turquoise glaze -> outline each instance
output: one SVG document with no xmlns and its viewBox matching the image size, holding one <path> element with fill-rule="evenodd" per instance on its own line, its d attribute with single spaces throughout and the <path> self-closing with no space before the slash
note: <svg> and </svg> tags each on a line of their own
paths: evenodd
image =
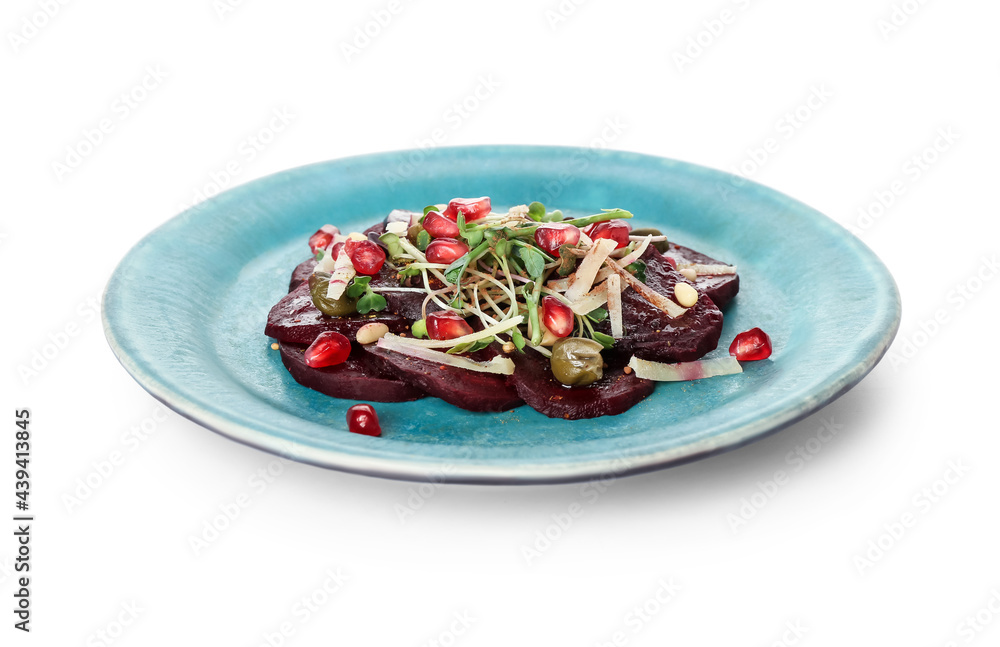
<svg viewBox="0 0 1000 647">
<path fill-rule="evenodd" d="M 715 170 L 666 159 L 623 152 L 554 147 L 482 146 L 385 153 L 337 160 L 289 170 L 237 187 L 182 213 L 146 237 L 126 255 L 109 281 L 103 304 L 104 327 L 110 346 L 127 371 L 151 394 L 186 417 L 235 440 L 308 463 L 353 472 L 397 478 L 492 483 L 560 482 L 656 469 L 735 448 L 788 425 L 827 404 L 861 380 L 885 353 L 899 326 L 901 301 L 890 273 L 866 246 L 824 215 L 776 191 Z M 616 206 L 635 213 L 634 226 L 657 226 L 678 242 L 738 266 L 742 290 L 726 312 L 720 354 L 739 331 L 758 326 L 770 333 L 775 349 L 770 360 L 744 364 L 744 373 L 692 382 L 658 384 L 654 394 L 621 416 L 576 421 L 552 420 L 526 407 L 500 414 L 472 414 L 433 398 L 410 403 L 376 404 L 383 431 L 381 439 L 347 433 L 345 411 L 354 402 L 330 398 L 295 384 L 262 333 L 268 309 L 284 294 L 292 268 L 308 256 L 307 237 L 326 222 L 348 231 L 361 230 L 396 208 L 415 209 L 453 197 L 490 195 L 496 208 L 538 200 L 577 216 Z"/>
</svg>

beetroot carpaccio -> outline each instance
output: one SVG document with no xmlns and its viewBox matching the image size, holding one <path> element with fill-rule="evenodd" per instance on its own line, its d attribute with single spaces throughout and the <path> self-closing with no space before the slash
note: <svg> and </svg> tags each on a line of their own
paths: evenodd
<svg viewBox="0 0 1000 647">
<path fill-rule="evenodd" d="M 494 212 L 489 197 L 454 199 L 416 211 L 396 210 L 363 232 L 344 232 L 327 223 L 302 243 L 314 254 L 293 269 L 288 294 L 270 310 L 264 333 L 278 342 L 283 362 L 298 383 L 334 397 L 379 402 L 400 402 L 432 396 L 469 411 L 500 412 L 526 404 L 551 418 L 578 419 L 623 413 L 653 392 L 655 381 L 693 379 L 741 372 L 740 356 L 701 360 L 720 343 L 724 307 L 738 294 L 739 280 L 735 267 L 671 242 L 657 230 L 631 231 L 629 211 L 611 208 L 586 217 L 569 218 L 536 202 Z"/>
</svg>

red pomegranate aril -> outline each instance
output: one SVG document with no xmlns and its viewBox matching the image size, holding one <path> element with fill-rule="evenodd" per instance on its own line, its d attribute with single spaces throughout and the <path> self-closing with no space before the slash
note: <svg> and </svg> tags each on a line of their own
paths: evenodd
<svg viewBox="0 0 1000 647">
<path fill-rule="evenodd" d="M 545 296 L 541 299 L 542 315 L 542 322 L 545 327 L 557 337 L 566 337 L 572 333 L 575 321 L 574 314 L 570 307 L 554 296 Z"/>
<path fill-rule="evenodd" d="M 665 260 L 671 265 L 672 269 L 677 270 L 677 265 L 676 260 L 672 257 L 664 256 Z"/>
<path fill-rule="evenodd" d="M 491 212 L 491 201 L 489 197 L 481 197 L 479 198 L 455 198 L 450 201 L 446 209 L 442 212 L 444 216 L 454 221 L 457 220 L 457 216 L 459 211 L 463 212 L 466 223 L 483 218 Z"/>
<path fill-rule="evenodd" d="M 377 437 L 381 435 L 381 430 L 377 414 L 373 406 L 369 404 L 357 404 L 350 407 L 347 411 L 347 418 L 348 430 L 353 433 Z"/>
<path fill-rule="evenodd" d="M 430 211 L 424 218 L 422 226 L 432 238 L 456 238 L 459 234 L 459 228 L 455 221 L 447 218 L 437 211 Z"/>
<path fill-rule="evenodd" d="M 446 340 L 464 336 L 474 333 L 472 327 L 457 313 L 450 311 L 437 311 L 427 315 L 426 322 L 427 333 L 429 338 L 435 340 Z"/>
<path fill-rule="evenodd" d="M 330 251 L 330 253 L 334 261 L 337 260 L 345 245 L 344 241 L 334 244 Z"/>
<path fill-rule="evenodd" d="M 609 239 L 614 240 L 617 244 L 616 249 L 620 249 L 628 245 L 631 228 L 628 224 L 620 220 L 612 220 L 594 224 L 588 227 L 585 232 L 592 240 L 605 239 Z"/>
<path fill-rule="evenodd" d="M 334 331 L 327 331 L 320 334 L 305 351 L 304 358 L 306 365 L 312 368 L 320 368 L 337 365 L 346 361 L 351 351 L 351 343 L 347 337 Z"/>
<path fill-rule="evenodd" d="M 558 256 L 558 250 L 561 245 L 576 245 L 579 241 L 581 236 L 581 232 L 579 228 L 573 225 L 565 223 L 546 223 L 538 226 L 535 232 L 534 238 L 537 244 L 545 251 L 551 255 Z"/>
<path fill-rule="evenodd" d="M 345 242 L 343 250 L 351 260 L 357 273 L 370 276 L 378 273 L 386 259 L 385 253 L 381 246 L 369 240 L 356 240 L 350 239 Z"/>
<path fill-rule="evenodd" d="M 766 359 L 772 355 L 772 345 L 769 336 L 759 328 L 753 328 L 753 329 L 740 333 L 736 336 L 729 349 L 730 354 L 736 356 L 737 360 L 742 361 L 753 361 Z"/>
<path fill-rule="evenodd" d="M 430 242 L 424 253 L 428 262 L 435 263 L 450 264 L 462 256 L 466 254 L 469 250 L 468 246 L 463 242 L 453 238 L 436 238 Z"/>
<path fill-rule="evenodd" d="M 309 239 L 309 245 L 313 255 L 320 249 L 325 249 L 333 240 L 335 235 L 339 233 L 339 229 L 331 225 L 324 225 L 321 229 L 317 230 Z"/>
</svg>

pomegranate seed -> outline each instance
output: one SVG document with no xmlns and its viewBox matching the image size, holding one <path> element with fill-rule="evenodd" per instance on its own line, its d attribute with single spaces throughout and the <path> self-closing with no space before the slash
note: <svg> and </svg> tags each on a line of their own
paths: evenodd
<svg viewBox="0 0 1000 647">
<path fill-rule="evenodd" d="M 463 242 L 453 238 L 434 238 L 426 248 L 425 253 L 428 262 L 435 263 L 450 264 L 468 252 L 469 250 L 468 246 Z"/>
<path fill-rule="evenodd" d="M 736 356 L 737 360 L 742 361 L 751 361 L 767 359 L 772 353 L 772 345 L 769 336 L 759 328 L 753 328 L 753 329 L 740 333 L 736 336 L 729 349 L 730 354 Z"/>
<path fill-rule="evenodd" d="M 381 246 L 369 240 L 358 241 L 350 239 L 345 242 L 343 251 L 348 254 L 357 273 L 370 276 L 378 273 L 385 261 L 385 253 Z"/>
<path fill-rule="evenodd" d="M 473 199 L 461 198 L 455 198 L 451 200 L 442 215 L 454 221 L 457 220 L 458 211 L 461 211 L 464 215 L 466 223 L 482 218 L 490 213 L 491 209 L 491 201 L 489 197 L 482 197 Z"/>
<path fill-rule="evenodd" d="M 676 270 L 677 268 L 677 264 L 675 259 L 674 258 L 665 256 L 665 260 L 671 265 L 672 269 Z"/>
<path fill-rule="evenodd" d="M 536 243 L 545 251 L 551 255 L 558 256 L 558 250 L 561 245 L 576 245 L 579 241 L 581 236 L 581 232 L 579 228 L 573 225 L 565 223 L 548 223 L 539 226 L 536 230 L 534 236 Z"/>
<path fill-rule="evenodd" d="M 338 258 L 345 245 L 344 241 L 334 244 L 330 251 L 330 254 L 335 262 Z"/>
<path fill-rule="evenodd" d="M 458 225 L 454 221 L 447 218 L 437 211 L 430 211 L 424 218 L 422 225 L 431 237 L 436 238 L 457 238 L 459 234 L 459 230 Z"/>
<path fill-rule="evenodd" d="M 325 249 L 333 240 L 335 235 L 339 233 L 339 229 L 331 225 L 324 225 L 321 229 L 317 230 L 309 239 L 309 247 L 314 255 L 319 249 Z"/>
<path fill-rule="evenodd" d="M 609 239 L 614 240 L 617 244 L 616 249 L 620 249 L 628 245 L 631 228 L 628 224 L 621 220 L 613 220 L 593 224 L 584 231 L 592 240 L 605 239 Z"/>
<path fill-rule="evenodd" d="M 474 333 L 471 327 L 459 314 L 452 311 L 437 311 L 427 315 L 426 324 L 427 333 L 430 339 L 439 340 L 446 340 L 464 336 Z"/>
<path fill-rule="evenodd" d="M 565 337 L 571 334 L 573 330 L 575 320 L 574 315 L 570 307 L 555 297 L 549 295 L 541 298 L 542 314 L 542 322 L 548 330 L 558 337 Z"/>
<path fill-rule="evenodd" d="M 304 354 L 304 359 L 307 366 L 314 368 L 320 368 L 337 365 L 346 361 L 351 351 L 351 345 L 349 339 L 343 335 L 334 331 L 327 331 L 320 334 L 306 350 Z"/>
<path fill-rule="evenodd" d="M 377 414 L 371 404 L 357 404 L 350 407 L 347 411 L 347 418 L 348 430 L 353 433 L 377 437 L 381 435 L 381 430 Z"/>
</svg>

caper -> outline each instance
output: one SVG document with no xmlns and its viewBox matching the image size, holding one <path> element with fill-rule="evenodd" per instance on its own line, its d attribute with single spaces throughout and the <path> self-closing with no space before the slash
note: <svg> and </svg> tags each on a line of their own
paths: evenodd
<svg viewBox="0 0 1000 647">
<path fill-rule="evenodd" d="M 635 229 L 630 232 L 630 236 L 662 236 L 663 234 L 660 230 L 653 228 L 638 228 L 640 229 Z M 667 240 L 650 243 L 661 253 L 667 253 L 669 248 L 669 244 Z"/>
<path fill-rule="evenodd" d="M 602 346 L 599 342 L 589 339 L 574 337 L 567 337 L 559 340 L 553 346 L 550 361 L 551 370 L 556 379 L 563 384 L 571 386 L 586 386 L 600 379 L 603 375 L 603 360 L 601 354 Z"/>
<path fill-rule="evenodd" d="M 327 315 L 334 316 L 347 316 L 357 312 L 356 299 L 349 298 L 346 293 L 336 300 L 327 298 L 330 274 L 322 272 L 316 272 L 309 277 L 309 286 L 312 300 L 317 309 Z"/>
</svg>

